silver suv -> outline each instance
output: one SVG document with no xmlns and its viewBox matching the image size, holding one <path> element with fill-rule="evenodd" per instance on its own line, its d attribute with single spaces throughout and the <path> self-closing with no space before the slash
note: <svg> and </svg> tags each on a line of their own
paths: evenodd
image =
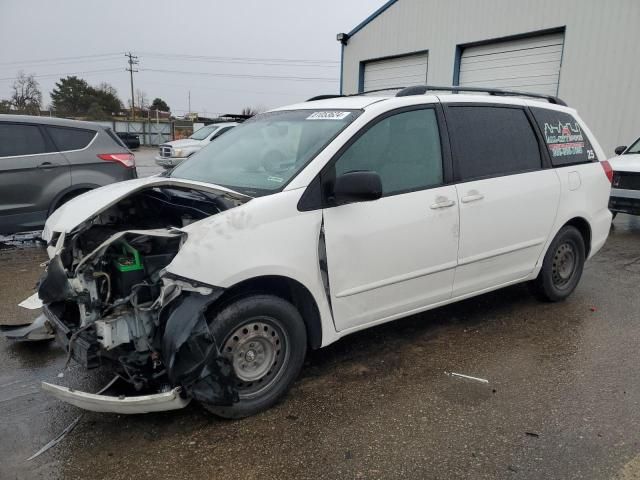
<svg viewBox="0 0 640 480">
<path fill-rule="evenodd" d="M 47 217 L 57 208 L 68 200 L 86 191 L 115 182 L 136 178 L 134 156 L 111 130 L 94 123 L 62 119 L 11 115 L 0 115 L 0 234 L 5 234 L 39 229 L 43 226 Z"/>
</svg>

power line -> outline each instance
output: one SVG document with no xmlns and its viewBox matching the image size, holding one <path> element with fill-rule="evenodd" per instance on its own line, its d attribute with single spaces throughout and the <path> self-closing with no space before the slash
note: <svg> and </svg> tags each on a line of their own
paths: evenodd
<svg viewBox="0 0 640 480">
<path fill-rule="evenodd" d="M 27 66 L 17 66 L 13 65 L 5 66 L 0 65 L 0 70 L 4 70 L 8 71 L 13 70 L 32 70 L 41 68 L 46 67 L 54 67 L 62 65 L 70 65 L 87 64 L 106 63 L 121 62 L 120 58 L 96 58 L 98 59 L 85 60 L 81 60 L 63 61 L 47 63 L 41 63 L 37 65 Z M 82 68 L 82 65 L 77 67 L 69 67 L 72 68 Z"/>
<path fill-rule="evenodd" d="M 78 71 L 74 72 L 54 73 L 37 75 L 33 75 L 34 78 L 48 78 L 60 76 L 81 75 L 85 75 L 98 73 L 115 72 L 122 72 L 121 68 L 116 68 L 112 69 L 88 70 Z M 12 77 L 8 77 L 0 78 L 0 81 L 13 80 L 17 78 L 14 76 Z"/>
<path fill-rule="evenodd" d="M 121 51 L 117 53 L 96 54 L 79 56 L 61 57 L 44 59 L 36 60 L 22 61 L 24 60 L 9 62 L 0 62 L 0 65 L 26 65 L 44 63 L 48 63 L 58 61 L 70 60 L 93 59 L 100 57 L 117 56 L 121 55 Z"/>
<path fill-rule="evenodd" d="M 338 79 L 323 77 L 310 77 L 288 76 L 255 75 L 249 74 L 233 74 L 221 73 L 199 72 L 159 69 L 145 68 L 140 71 L 148 72 L 165 73 L 178 74 L 197 75 L 230 78 L 262 79 L 265 80 L 281 80 L 304 81 L 315 81 L 338 82 Z"/>
<path fill-rule="evenodd" d="M 209 56 L 201 55 L 175 54 L 165 53 L 143 52 L 139 52 L 140 55 L 165 58 L 213 62 L 232 63 L 253 63 L 287 65 L 296 64 L 300 66 L 316 66 L 337 65 L 341 62 L 335 60 L 293 59 L 283 58 L 238 57 Z"/>
<path fill-rule="evenodd" d="M 196 85 L 190 84 L 192 85 L 178 84 L 174 83 L 160 82 L 152 80 L 145 80 L 144 83 L 147 84 L 153 84 L 170 86 L 184 88 L 189 88 L 193 90 L 207 90 L 227 92 L 244 93 L 255 94 L 274 95 L 291 96 L 296 94 L 295 92 L 267 91 L 261 91 L 242 89 L 231 89 L 208 86 Z"/>
</svg>

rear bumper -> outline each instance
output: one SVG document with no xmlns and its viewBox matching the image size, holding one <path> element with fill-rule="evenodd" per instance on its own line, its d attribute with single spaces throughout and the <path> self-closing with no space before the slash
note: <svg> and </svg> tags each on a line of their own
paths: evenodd
<svg viewBox="0 0 640 480">
<path fill-rule="evenodd" d="M 612 221 L 612 212 L 607 208 L 603 208 L 590 219 L 591 231 L 591 246 L 589 256 L 589 258 L 593 257 L 604 245 L 609 235 Z"/>
<path fill-rule="evenodd" d="M 640 190 L 635 190 L 617 189 L 613 188 L 611 192 L 609 203 L 609 209 L 614 212 L 625 213 L 635 215 L 640 215 Z"/>
</svg>

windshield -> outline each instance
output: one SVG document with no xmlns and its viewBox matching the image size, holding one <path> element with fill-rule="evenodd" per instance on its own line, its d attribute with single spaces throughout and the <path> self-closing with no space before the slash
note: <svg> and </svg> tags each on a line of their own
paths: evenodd
<svg viewBox="0 0 640 480">
<path fill-rule="evenodd" d="M 360 110 L 338 111 L 293 110 L 266 113 L 254 117 L 229 131 L 171 171 L 171 177 L 217 184 L 251 196 L 258 196 L 273 193 L 281 189 L 291 179 L 320 151 L 360 114 Z"/>
<path fill-rule="evenodd" d="M 206 126 L 199 129 L 195 132 L 189 137 L 190 139 L 199 140 L 204 140 L 208 136 L 214 131 L 219 128 L 217 125 L 208 125 L 210 126 Z"/>
<path fill-rule="evenodd" d="M 640 137 L 633 145 L 628 148 L 626 152 L 623 153 L 627 154 L 640 154 Z"/>
</svg>

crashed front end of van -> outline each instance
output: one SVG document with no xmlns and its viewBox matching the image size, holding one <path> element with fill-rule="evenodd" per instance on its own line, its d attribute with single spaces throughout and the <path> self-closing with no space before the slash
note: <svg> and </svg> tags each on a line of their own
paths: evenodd
<svg viewBox="0 0 640 480">
<path fill-rule="evenodd" d="M 37 289 L 47 321 L 72 360 L 89 369 L 100 367 L 110 369 L 136 393 L 131 396 L 97 395 L 47 383 L 42 384 L 45 390 L 62 400 L 88 410 L 121 413 L 141 413 L 182 408 L 192 399 L 211 405 L 229 405 L 238 400 L 233 369 L 229 359 L 221 355 L 219 347 L 209 329 L 205 315 L 209 306 L 224 293 L 222 288 L 204 284 L 169 273 L 167 267 L 179 253 L 188 238 L 188 225 L 245 203 L 250 198 L 225 189 L 158 177 L 135 182 L 133 187 L 126 187 L 127 182 L 81 196 L 64 206 L 50 218 L 43 234 L 50 259 Z"/>
</svg>

